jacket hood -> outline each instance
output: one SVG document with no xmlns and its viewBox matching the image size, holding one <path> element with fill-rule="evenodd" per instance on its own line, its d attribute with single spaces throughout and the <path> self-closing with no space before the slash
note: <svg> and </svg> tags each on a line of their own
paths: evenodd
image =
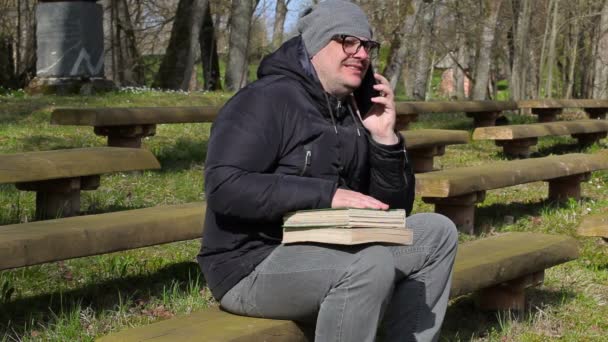
<svg viewBox="0 0 608 342">
<path fill-rule="evenodd" d="M 258 79 L 268 76 L 276 76 L 281 75 L 298 81 L 306 90 L 314 100 L 315 104 L 324 115 L 328 115 L 328 99 L 332 107 L 337 103 L 337 99 L 324 91 L 302 40 L 301 36 L 296 36 L 282 44 L 277 50 L 264 58 L 260 64 L 257 73 Z M 374 80 L 372 67 L 370 65 L 360 87 L 353 93 L 359 109 L 361 113 L 366 113 L 371 106 L 370 96 L 374 90 L 373 89 Z"/>
</svg>

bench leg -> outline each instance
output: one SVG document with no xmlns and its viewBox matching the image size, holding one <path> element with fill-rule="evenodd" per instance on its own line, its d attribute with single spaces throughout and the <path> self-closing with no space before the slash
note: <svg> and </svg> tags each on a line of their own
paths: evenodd
<svg viewBox="0 0 608 342">
<path fill-rule="evenodd" d="M 532 114 L 534 114 L 538 116 L 538 122 L 553 122 L 557 120 L 557 115 L 561 113 L 562 109 L 560 108 L 533 108 L 532 110 Z"/>
<path fill-rule="evenodd" d="M 417 121 L 418 114 L 403 114 L 401 115 L 396 115 L 396 119 L 395 128 L 397 131 L 406 130 L 409 128 L 410 121 L 411 122 Z"/>
<path fill-rule="evenodd" d="M 506 310 L 523 311 L 525 308 L 525 289 L 529 287 L 540 285 L 544 279 L 544 270 L 531 274 L 488 288 L 480 290 L 477 297 L 477 306 L 482 310 Z"/>
<path fill-rule="evenodd" d="M 578 140 L 578 144 L 581 146 L 585 147 L 593 145 L 595 143 L 601 139 L 605 138 L 606 137 L 608 133 L 606 132 L 597 132 L 595 133 L 590 133 L 572 134 L 572 137 Z"/>
<path fill-rule="evenodd" d="M 115 147 L 122 147 L 141 148 L 141 141 L 143 137 L 151 136 L 155 135 L 156 124 L 148 124 L 146 125 L 113 126 L 103 126 L 95 127 L 94 131 L 96 135 L 107 136 L 108 146 Z"/>
<path fill-rule="evenodd" d="M 475 205 L 485 199 L 485 191 L 482 191 L 459 196 L 444 198 L 439 198 L 423 197 L 422 200 L 426 203 L 430 203 L 435 205 L 435 212 L 444 215 L 452 220 L 457 227 L 459 231 L 468 234 L 474 234 L 474 227 Z"/>
<path fill-rule="evenodd" d="M 434 170 L 434 157 L 443 155 L 445 152 L 445 146 L 432 146 L 434 147 L 429 147 L 412 149 L 408 150 L 409 156 L 412 162 L 413 168 L 415 173 L 420 173 L 429 172 Z"/>
<path fill-rule="evenodd" d="M 549 199 L 553 201 L 563 201 L 569 198 L 580 199 L 581 189 L 580 183 L 589 179 L 590 177 L 590 173 L 585 173 L 564 177 L 556 178 L 548 181 L 549 185 Z"/>
<path fill-rule="evenodd" d="M 585 111 L 591 119 L 599 119 L 603 120 L 606 119 L 606 113 L 608 112 L 608 108 L 584 108 Z"/>
<path fill-rule="evenodd" d="M 80 190 L 95 190 L 99 185 L 99 175 L 93 176 L 68 178 L 35 182 L 20 183 L 16 184 L 19 190 L 32 191 L 36 191 L 36 212 L 35 216 L 36 220 L 41 220 L 52 219 L 62 217 L 69 217 L 78 215 L 80 211 Z"/>
<path fill-rule="evenodd" d="M 501 146 L 505 155 L 509 157 L 520 158 L 525 158 L 529 157 L 530 153 L 530 147 L 536 145 L 538 141 L 538 138 L 523 138 L 525 139 L 503 140 L 496 140 L 495 143 L 497 146 Z"/>
<path fill-rule="evenodd" d="M 472 116 L 474 120 L 474 127 L 486 127 L 495 126 L 496 124 L 496 119 L 500 116 L 501 112 L 499 111 L 497 112 L 485 112 L 471 113 L 467 113 L 467 116 L 471 117 Z"/>
</svg>

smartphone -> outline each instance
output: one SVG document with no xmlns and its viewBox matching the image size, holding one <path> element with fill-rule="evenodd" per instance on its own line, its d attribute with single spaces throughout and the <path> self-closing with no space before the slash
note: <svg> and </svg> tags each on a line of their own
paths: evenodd
<svg viewBox="0 0 608 342">
<path fill-rule="evenodd" d="M 373 88 L 374 85 L 378 83 L 374 76 L 374 71 L 372 66 L 370 65 L 363 79 L 359 88 L 354 91 L 354 95 L 359 109 L 362 115 L 365 115 L 369 110 L 373 104 L 373 102 L 371 102 L 371 98 L 381 96 L 380 92 Z"/>
</svg>

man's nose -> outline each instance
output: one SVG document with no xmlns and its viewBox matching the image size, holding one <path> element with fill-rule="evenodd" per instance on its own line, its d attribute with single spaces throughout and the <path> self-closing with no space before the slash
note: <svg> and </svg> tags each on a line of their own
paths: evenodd
<svg viewBox="0 0 608 342">
<path fill-rule="evenodd" d="M 368 53 L 362 45 L 359 49 L 353 56 L 354 57 L 361 59 L 369 59 L 369 57 L 370 57 Z"/>
</svg>

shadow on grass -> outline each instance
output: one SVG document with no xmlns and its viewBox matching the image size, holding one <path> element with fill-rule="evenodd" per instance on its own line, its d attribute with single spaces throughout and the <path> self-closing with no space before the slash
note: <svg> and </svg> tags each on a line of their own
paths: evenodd
<svg viewBox="0 0 608 342">
<path fill-rule="evenodd" d="M 0 305 L 0 331 L 6 331 L 9 326 L 12 334 L 22 335 L 33 320 L 40 324 L 45 324 L 57 320 L 59 314 L 72 317 L 73 313 L 77 314 L 85 307 L 90 308 L 98 315 L 108 310 L 115 311 L 123 306 L 127 300 L 145 300 L 149 298 L 160 298 L 177 283 L 180 289 L 184 291 L 194 282 L 198 280 L 198 285 L 202 288 L 206 285 L 197 263 L 193 262 L 182 262 L 167 266 L 153 273 L 144 275 L 125 277 L 92 284 L 76 289 L 65 292 L 58 292 L 15 300 Z"/>
<path fill-rule="evenodd" d="M 200 141 L 184 138 L 179 138 L 174 145 L 157 149 L 153 151 L 162 166 L 161 170 L 158 172 L 171 172 L 191 168 L 192 164 L 203 164 L 206 158 L 208 140 Z"/>
<path fill-rule="evenodd" d="M 61 137 L 50 135 L 40 134 L 24 137 L 20 139 L 23 145 L 23 151 L 45 151 L 49 150 L 70 149 L 77 148 L 73 145 L 72 140 Z"/>
<path fill-rule="evenodd" d="M 492 333 L 503 331 L 505 327 L 509 326 L 511 321 L 530 321 L 538 311 L 538 310 L 548 306 L 555 307 L 561 306 L 575 299 L 576 295 L 574 292 L 565 290 L 558 291 L 554 290 L 538 288 L 526 289 L 526 308 L 523 312 L 513 311 L 481 311 L 475 304 L 477 299 L 475 295 L 468 295 L 455 299 L 448 308 L 443 326 L 440 341 L 468 341 L 474 338 L 485 338 Z"/>
<path fill-rule="evenodd" d="M 538 202 L 526 203 L 522 202 L 496 203 L 486 206 L 476 208 L 475 219 L 475 227 L 476 233 L 480 233 L 487 232 L 491 226 L 497 231 L 501 231 L 503 227 L 513 223 L 506 220 L 506 216 L 512 216 L 515 222 L 520 218 L 524 218 L 530 216 L 537 216 L 544 211 L 550 209 L 564 208 L 568 206 L 567 201 L 560 202 L 552 201 L 547 199 Z M 581 197 L 582 202 L 589 199 L 585 197 Z"/>
</svg>

